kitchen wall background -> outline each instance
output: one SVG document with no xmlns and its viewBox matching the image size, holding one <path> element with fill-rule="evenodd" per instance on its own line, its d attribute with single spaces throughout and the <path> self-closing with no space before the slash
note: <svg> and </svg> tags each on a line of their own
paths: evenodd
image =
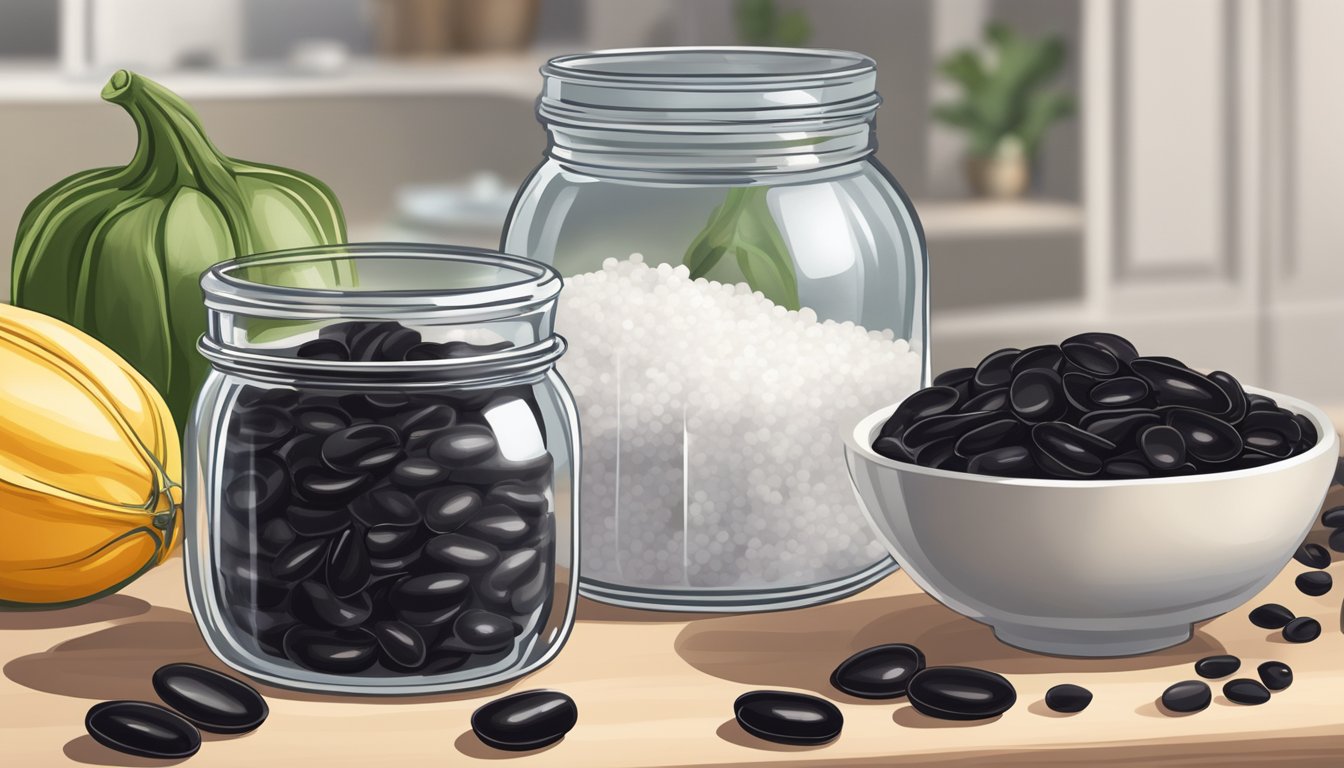
<svg viewBox="0 0 1344 768">
<path fill-rule="evenodd" d="M 966 364 L 996 347 L 1053 341 L 1083 329 L 1109 329 L 1196 366 L 1224 367 L 1245 380 L 1328 402 L 1343 402 L 1344 260 L 1339 188 L 1344 179 L 1344 107 L 1338 98 L 1336 30 L 1344 26 L 1344 4 L 1320 0 L 818 0 L 779 0 L 777 11 L 805 13 L 812 46 L 854 49 L 876 58 L 885 105 L 879 112 L 879 155 L 915 200 L 928 235 L 931 264 L 934 369 Z M 736 43 L 740 34 L 733 0 L 194 0 L 0 0 L 0 239 L 10 239 L 24 206 L 39 191 L 75 170 L 124 163 L 133 150 L 133 126 L 121 111 L 97 99 L 108 73 L 125 64 L 159 79 L 196 105 L 216 142 L 228 153 L 306 170 L 329 182 L 344 203 L 353 238 L 394 237 L 493 244 L 513 188 L 536 162 L 545 140 L 532 115 L 540 63 L 555 53 L 607 47 Z M 1050 127 L 1031 166 L 1031 185 L 1020 198 L 996 201 L 973 195 L 966 182 L 964 134 L 931 118 L 932 109 L 958 94 L 938 64 L 957 49 L 983 45 L 983 30 L 995 20 L 1027 40 L 1061 37 L 1067 58 L 1050 83 L 1073 98 L 1076 113 Z"/>
</svg>

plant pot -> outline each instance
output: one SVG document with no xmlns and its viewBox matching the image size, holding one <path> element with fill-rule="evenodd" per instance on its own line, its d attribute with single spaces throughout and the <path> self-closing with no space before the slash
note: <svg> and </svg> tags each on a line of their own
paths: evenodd
<svg viewBox="0 0 1344 768">
<path fill-rule="evenodd" d="M 999 199 L 1013 199 L 1021 197 L 1030 185 L 1031 175 L 1028 160 L 1024 154 L 1000 152 L 989 156 L 971 156 L 966 158 L 965 166 L 968 183 L 977 195 Z"/>
<path fill-rule="evenodd" d="M 538 0 L 460 0 L 456 10 L 457 41 L 460 48 L 467 51 L 513 51 L 525 49 L 531 43 L 535 28 L 539 4 Z"/>
</svg>

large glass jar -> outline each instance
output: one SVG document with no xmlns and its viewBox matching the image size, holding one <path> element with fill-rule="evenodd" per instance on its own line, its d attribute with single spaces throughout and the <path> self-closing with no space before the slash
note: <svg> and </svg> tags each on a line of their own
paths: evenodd
<svg viewBox="0 0 1344 768">
<path fill-rule="evenodd" d="M 648 608 L 731 611 L 797 607 L 842 597 L 878 580 L 894 568 L 856 503 L 843 462 L 841 434 L 864 415 L 921 387 L 927 374 L 927 260 L 922 230 L 909 200 L 874 157 L 875 65 L 865 56 L 839 51 L 719 48 L 612 51 L 561 57 L 547 63 L 537 113 L 549 136 L 544 160 L 518 192 L 500 249 L 556 265 L 567 281 L 559 322 L 572 347 L 560 366 L 581 407 L 585 456 L 581 593 L 606 602 Z"/>
<path fill-rule="evenodd" d="M 229 666 L 274 685 L 342 693 L 429 693 L 489 685 L 512 679 L 547 662 L 558 652 L 572 626 L 576 590 L 578 449 L 575 411 L 569 392 L 553 367 L 566 345 L 552 330 L 560 279 L 552 268 L 526 259 L 480 251 L 377 244 L 323 247 L 251 257 L 214 266 L 202 278 L 209 320 L 199 348 L 214 366 L 197 401 L 187 439 L 185 550 L 190 604 L 210 649 Z"/>
</svg>

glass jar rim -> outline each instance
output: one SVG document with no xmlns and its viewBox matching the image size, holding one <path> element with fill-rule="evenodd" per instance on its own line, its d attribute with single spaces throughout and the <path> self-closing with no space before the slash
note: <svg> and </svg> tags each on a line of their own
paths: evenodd
<svg viewBox="0 0 1344 768">
<path fill-rule="evenodd" d="M 842 50 L 772 47 L 723 46 L 609 49 L 554 57 L 542 67 L 542 75 L 644 85 L 674 82 L 693 89 L 697 86 L 717 90 L 733 84 L 756 85 L 779 82 L 795 83 L 810 78 L 837 79 L 859 77 L 876 72 L 875 60 L 860 53 Z"/>
<path fill-rule="evenodd" d="M 236 258 L 213 265 L 203 273 L 200 281 L 207 308 L 213 311 L 282 318 L 342 317 L 353 312 L 363 316 L 388 315 L 406 319 L 469 319 L 484 315 L 497 317 L 555 301 L 564 283 L 555 268 L 531 259 L 478 248 L 413 243 L 375 242 L 325 245 L 273 251 Z M 352 286 L 332 288 L 266 283 L 241 273 L 257 268 L 291 266 L 348 260 L 355 264 L 367 261 L 400 259 L 443 267 L 473 265 L 510 273 L 517 278 L 464 287 L 445 285 L 359 290 Z"/>
<path fill-rule="evenodd" d="M 537 108 L 538 119 L 551 126 L 683 132 L 697 130 L 754 132 L 764 125 L 787 126 L 802 130 L 839 127 L 869 121 L 881 102 L 876 89 L 876 63 L 864 54 L 840 50 L 727 46 L 613 49 L 555 57 L 542 67 L 543 85 Z"/>
</svg>

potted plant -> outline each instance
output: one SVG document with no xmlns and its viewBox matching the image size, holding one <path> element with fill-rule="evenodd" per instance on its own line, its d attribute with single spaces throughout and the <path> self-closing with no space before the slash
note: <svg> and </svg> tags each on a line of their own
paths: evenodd
<svg viewBox="0 0 1344 768">
<path fill-rule="evenodd" d="M 1073 113 L 1074 100 L 1061 90 L 1045 88 L 1047 82 L 1058 74 L 1066 58 L 1066 45 L 1058 36 L 1035 41 L 1021 37 L 1003 23 L 989 23 L 984 33 L 991 55 L 986 58 L 979 49 L 969 48 L 953 52 L 940 63 L 939 71 L 962 87 L 961 99 L 935 107 L 934 118 L 965 131 L 969 140 L 966 166 L 969 183 L 977 193 L 999 198 L 1019 197 L 1030 185 L 1030 164 L 1049 125 Z"/>
</svg>

